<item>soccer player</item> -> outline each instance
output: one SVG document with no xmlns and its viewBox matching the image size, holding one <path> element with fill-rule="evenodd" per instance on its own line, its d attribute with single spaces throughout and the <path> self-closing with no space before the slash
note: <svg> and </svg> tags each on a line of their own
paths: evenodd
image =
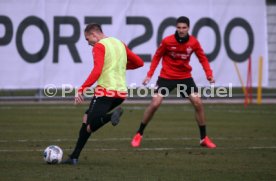
<svg viewBox="0 0 276 181">
<path fill-rule="evenodd" d="M 83 94 L 86 88 L 91 87 L 97 80 L 97 85 L 95 89 L 95 92 L 88 109 L 83 116 L 83 122 L 79 132 L 79 136 L 75 148 L 67 160 L 65 160 L 61 163 L 75 165 L 78 161 L 79 156 L 90 135 L 110 121 L 114 125 L 118 124 L 120 116 L 122 115 L 122 110 L 119 106 L 125 99 L 127 95 L 126 78 L 126 69 L 134 69 L 144 66 L 144 61 L 136 55 L 124 44 L 119 40 L 112 37 L 108 37 L 104 34 L 100 25 L 98 24 L 88 24 L 85 29 L 85 37 L 89 45 L 93 46 L 93 52 L 94 66 L 92 71 L 82 86 L 78 89 L 78 93 L 75 97 L 75 103 L 79 104 L 84 101 Z"/>
<path fill-rule="evenodd" d="M 162 69 L 156 84 L 157 88 L 149 106 L 145 110 L 139 129 L 133 138 L 131 142 L 132 147 L 139 147 L 141 143 L 145 127 L 146 127 L 161 104 L 164 96 L 177 87 L 177 85 L 182 85 L 178 87 L 185 87 L 184 91 L 181 89 L 181 97 L 188 97 L 195 110 L 195 116 L 200 132 L 200 145 L 209 148 L 215 148 L 216 146 L 206 134 L 206 123 L 203 105 L 198 93 L 198 89 L 191 75 L 192 68 L 189 63 L 190 62 L 190 58 L 193 52 L 195 53 L 205 72 L 208 81 L 211 83 L 215 82 L 208 60 L 203 51 L 200 44 L 196 38 L 188 33 L 190 22 L 187 17 L 181 16 L 176 20 L 176 30 L 175 34 L 165 37 L 158 48 L 152 60 L 151 65 L 146 77 L 143 82 L 145 86 L 150 80 L 162 57 Z"/>
</svg>

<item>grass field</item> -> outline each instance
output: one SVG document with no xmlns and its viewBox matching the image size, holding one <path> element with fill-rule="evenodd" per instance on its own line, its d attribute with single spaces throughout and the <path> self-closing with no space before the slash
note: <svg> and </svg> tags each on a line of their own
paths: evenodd
<svg viewBox="0 0 276 181">
<path fill-rule="evenodd" d="M 194 112 L 191 105 L 162 105 L 145 132 L 141 148 L 135 149 L 130 147 L 130 140 L 137 129 L 146 105 L 124 105 L 125 111 L 120 124 L 116 127 L 109 124 L 102 128 L 91 137 L 81 155 L 79 164 L 75 166 L 67 165 L 49 165 L 43 162 L 42 152 L 48 145 L 55 144 L 63 148 L 65 156 L 69 154 L 75 144 L 81 122 L 81 116 L 87 105 L 82 106 L 51 104 L 47 105 L 35 104 L 5 105 L 1 104 L 0 109 L 0 181 L 18 180 L 35 181 L 46 180 L 67 181 L 71 180 L 128 181 L 203 181 L 271 181 L 276 180 L 276 105 L 251 105 L 245 109 L 242 105 L 214 104 L 206 104 L 205 108 L 208 121 L 208 133 L 218 146 L 218 149 L 204 149 L 199 146 L 198 130 L 194 118 Z"/>
</svg>

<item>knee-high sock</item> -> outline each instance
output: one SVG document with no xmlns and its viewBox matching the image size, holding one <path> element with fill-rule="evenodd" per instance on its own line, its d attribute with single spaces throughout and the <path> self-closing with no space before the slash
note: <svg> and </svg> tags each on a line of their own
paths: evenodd
<svg viewBox="0 0 276 181">
<path fill-rule="evenodd" d="M 200 135 L 200 139 L 204 139 L 206 135 L 206 126 L 204 125 L 200 126 L 199 125 Z"/>
<path fill-rule="evenodd" d="M 79 132 L 79 137 L 78 139 L 74 150 L 70 156 L 72 158 L 78 158 L 83 148 L 91 134 L 87 132 L 87 125 L 84 123 L 83 122 Z"/>
<path fill-rule="evenodd" d="M 140 135 L 143 135 L 144 130 L 147 125 L 148 124 L 145 124 L 141 122 L 140 126 L 137 132 L 138 133 L 140 133 Z"/>
</svg>

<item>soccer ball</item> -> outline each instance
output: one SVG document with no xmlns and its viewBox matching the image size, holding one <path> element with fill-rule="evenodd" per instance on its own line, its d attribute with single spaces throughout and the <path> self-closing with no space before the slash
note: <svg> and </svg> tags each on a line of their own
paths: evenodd
<svg viewBox="0 0 276 181">
<path fill-rule="evenodd" d="M 45 149 L 43 154 L 44 158 L 44 161 L 48 163 L 49 164 L 57 164 L 61 162 L 62 160 L 63 153 L 62 149 L 58 146 L 54 145 L 51 145 L 49 146 Z"/>
</svg>

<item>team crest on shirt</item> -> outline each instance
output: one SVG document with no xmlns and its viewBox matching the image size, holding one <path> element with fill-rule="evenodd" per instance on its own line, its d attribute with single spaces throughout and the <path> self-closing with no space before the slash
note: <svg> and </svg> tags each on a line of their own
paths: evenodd
<svg viewBox="0 0 276 181">
<path fill-rule="evenodd" d="M 186 50 L 187 54 L 191 54 L 192 52 L 192 48 L 190 47 L 189 46 Z"/>
</svg>

